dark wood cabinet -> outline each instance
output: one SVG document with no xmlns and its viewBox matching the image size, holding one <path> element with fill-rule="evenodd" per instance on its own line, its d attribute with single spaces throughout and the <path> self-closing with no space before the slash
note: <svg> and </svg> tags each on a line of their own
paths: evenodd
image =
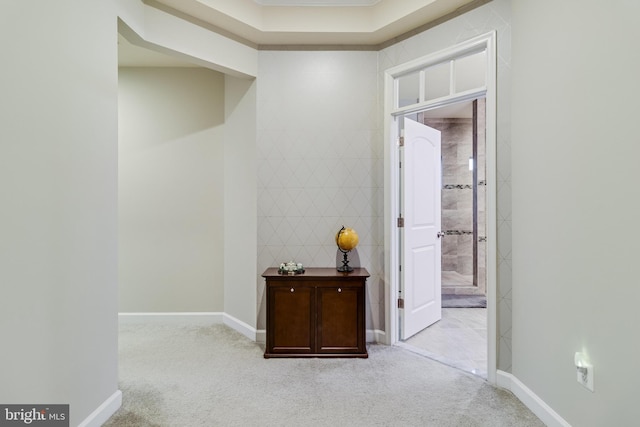
<svg viewBox="0 0 640 427">
<path fill-rule="evenodd" d="M 356 268 L 350 273 L 342 273 L 333 268 L 309 268 L 302 274 L 292 276 L 279 274 L 277 268 L 269 268 L 262 275 L 266 280 L 267 317 L 265 358 L 280 357 L 368 357 L 366 346 L 365 311 L 365 283 L 369 273 L 363 268 Z"/>
</svg>

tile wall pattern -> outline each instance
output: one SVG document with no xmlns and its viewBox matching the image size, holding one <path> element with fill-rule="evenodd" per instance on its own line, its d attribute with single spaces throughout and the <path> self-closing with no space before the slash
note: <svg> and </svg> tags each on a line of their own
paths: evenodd
<svg viewBox="0 0 640 427">
<path fill-rule="evenodd" d="M 257 92 L 258 112 L 257 139 L 258 157 L 258 272 L 291 260 L 313 267 L 335 267 L 342 254 L 338 252 L 335 243 L 335 235 L 342 225 L 354 228 L 359 235 L 360 243 L 350 254 L 350 265 L 366 267 L 372 276 L 367 282 L 367 329 L 384 330 L 384 243 L 383 214 L 384 158 L 377 91 L 377 52 L 311 51 L 260 51 Z M 258 328 L 263 330 L 265 323 L 264 281 L 258 277 Z"/>
<path fill-rule="evenodd" d="M 469 160 L 473 155 L 473 118 L 422 118 L 423 123 L 441 131 L 442 147 L 442 211 L 441 229 L 445 234 L 442 243 L 442 271 L 454 271 L 468 278 L 469 286 L 449 286 L 448 282 L 443 280 L 443 294 L 468 294 L 485 293 L 486 285 L 486 244 L 478 242 L 477 249 L 478 275 L 476 279 L 477 286 L 472 287 L 474 266 L 473 217 L 473 172 L 469 170 Z M 485 164 L 484 99 L 477 101 L 479 122 L 477 147 L 478 151 L 477 172 L 479 181 L 485 181 Z M 477 189 L 477 214 L 478 237 L 486 235 L 485 186 L 480 184 Z"/>
<path fill-rule="evenodd" d="M 497 267 L 498 275 L 497 282 L 498 328 L 498 369 L 509 372 L 511 368 L 511 305 L 512 274 L 511 241 L 511 143 L 510 138 L 511 116 L 510 112 L 511 48 L 511 6 L 509 0 L 495 0 L 489 3 L 417 35 L 393 45 L 379 52 L 379 85 L 383 88 L 384 80 L 384 71 L 390 68 L 443 49 L 476 36 L 495 30 L 497 34 L 497 71 L 498 75 L 497 104 L 497 224 L 498 242 Z M 380 95 L 381 106 L 384 98 L 381 90 Z"/>
<path fill-rule="evenodd" d="M 433 119 L 425 118 L 422 123 L 441 131 L 442 182 L 443 184 L 441 193 L 442 205 L 441 230 L 446 234 L 442 241 L 442 271 L 454 271 L 462 275 L 473 276 L 473 241 L 472 237 L 473 223 L 473 175 L 468 166 L 468 159 L 472 156 L 473 126 L 472 119 L 461 118 L 443 119 Z"/>
</svg>

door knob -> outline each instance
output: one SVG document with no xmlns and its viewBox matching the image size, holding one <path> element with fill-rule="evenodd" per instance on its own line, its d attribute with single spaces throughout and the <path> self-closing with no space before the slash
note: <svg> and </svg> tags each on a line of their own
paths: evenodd
<svg viewBox="0 0 640 427">
<path fill-rule="evenodd" d="M 445 232 L 441 231 L 437 233 L 437 237 L 440 238 L 444 237 L 446 234 Z"/>
</svg>

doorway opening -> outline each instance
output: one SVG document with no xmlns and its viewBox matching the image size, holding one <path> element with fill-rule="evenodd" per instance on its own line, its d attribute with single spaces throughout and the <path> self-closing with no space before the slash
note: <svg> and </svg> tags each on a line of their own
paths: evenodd
<svg viewBox="0 0 640 427">
<path fill-rule="evenodd" d="M 405 230 L 400 230 L 395 221 L 403 217 L 404 202 L 402 193 L 403 183 L 400 164 L 403 154 L 398 148 L 398 141 L 405 145 L 404 118 L 416 119 L 421 114 L 423 124 L 425 117 L 441 108 L 482 100 L 486 114 L 484 119 L 485 147 L 485 176 L 469 170 L 469 156 L 476 169 L 481 159 L 481 151 L 468 155 L 464 166 L 471 175 L 471 182 L 446 182 L 444 174 L 442 184 L 452 187 L 440 187 L 445 208 L 448 202 L 445 197 L 457 200 L 466 191 L 469 196 L 460 203 L 477 216 L 470 224 L 454 223 L 448 227 L 445 220 L 437 234 L 444 246 L 442 266 L 461 282 L 447 284 L 445 272 L 445 289 L 437 285 L 438 292 L 424 292 L 440 305 L 443 295 L 485 294 L 487 309 L 456 308 L 452 310 L 480 310 L 480 319 L 461 319 L 461 315 L 451 316 L 448 307 L 443 309 L 443 319 L 435 323 L 435 329 L 451 329 L 451 325 L 469 323 L 475 331 L 466 331 L 476 335 L 484 352 L 478 359 L 485 361 L 475 373 L 486 377 L 490 383 L 496 383 L 496 308 L 495 304 L 497 243 L 496 238 L 496 86 L 495 33 L 488 33 L 444 50 L 387 70 L 385 74 L 385 127 L 389 139 L 386 154 L 386 195 L 386 248 L 390 256 L 385 269 L 388 273 L 387 302 L 388 343 L 405 346 L 412 334 L 407 334 L 405 314 L 417 304 L 405 299 L 403 292 L 407 287 L 415 287 L 415 277 L 406 275 L 402 264 L 406 254 L 401 252 Z M 458 245 L 448 247 L 443 241 L 451 237 L 476 247 L 465 254 Z M 432 353 L 426 355 L 447 363 L 440 355 Z M 405 89 L 411 89 L 417 96 L 405 96 Z M 478 209 L 484 199 L 484 213 Z M 458 221 L 462 221 L 462 214 L 458 213 Z M 417 327 L 419 331 L 430 325 Z M 484 245 L 484 253 L 479 252 Z"/>
<path fill-rule="evenodd" d="M 442 319 L 404 341 L 407 349 L 482 377 L 487 378 L 486 252 L 485 98 L 418 113 L 412 116 L 418 121 L 441 132 L 441 254 L 441 275 Z"/>
</svg>

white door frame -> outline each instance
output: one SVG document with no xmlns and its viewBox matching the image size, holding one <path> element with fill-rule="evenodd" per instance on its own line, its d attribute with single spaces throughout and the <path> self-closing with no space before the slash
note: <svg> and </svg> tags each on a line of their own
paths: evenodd
<svg viewBox="0 0 640 427">
<path fill-rule="evenodd" d="M 486 255 L 487 267 L 487 364 L 488 382 L 496 384 L 497 357 L 497 225 L 496 116 L 496 32 L 491 32 L 443 50 L 385 70 L 384 128 L 385 136 L 385 254 L 385 340 L 386 344 L 393 345 L 399 341 L 397 300 L 399 287 L 399 269 L 397 221 L 399 212 L 398 165 L 398 118 L 407 114 L 436 108 L 467 100 L 471 100 L 484 96 L 486 100 L 486 151 L 487 251 Z M 432 100 L 424 101 L 402 108 L 396 108 L 396 96 L 399 77 L 425 68 L 429 66 L 462 57 L 486 48 L 486 83 L 485 87 L 455 94 Z"/>
</svg>

